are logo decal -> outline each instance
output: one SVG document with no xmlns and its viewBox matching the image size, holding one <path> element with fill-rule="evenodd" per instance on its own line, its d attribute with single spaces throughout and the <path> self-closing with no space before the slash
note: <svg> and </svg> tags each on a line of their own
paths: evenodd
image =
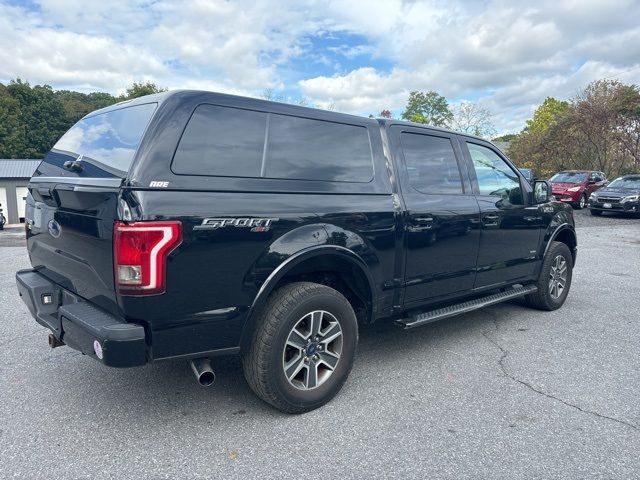
<svg viewBox="0 0 640 480">
<path fill-rule="evenodd" d="M 273 223 L 279 220 L 279 218 L 209 218 L 203 219 L 201 224 L 194 227 L 194 230 L 214 230 L 226 227 L 249 228 L 253 232 L 264 232 L 269 231 Z"/>
<path fill-rule="evenodd" d="M 169 182 L 167 181 L 151 181 L 149 185 L 149 187 L 166 188 L 169 186 Z"/>
</svg>

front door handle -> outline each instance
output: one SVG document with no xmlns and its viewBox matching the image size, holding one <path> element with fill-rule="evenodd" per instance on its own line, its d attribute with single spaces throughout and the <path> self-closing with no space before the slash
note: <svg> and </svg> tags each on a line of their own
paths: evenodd
<svg viewBox="0 0 640 480">
<path fill-rule="evenodd" d="M 431 217 L 416 217 L 415 220 L 416 222 L 421 223 L 431 223 L 433 222 L 433 218 Z"/>
<path fill-rule="evenodd" d="M 433 224 L 433 218 L 431 217 L 415 217 L 414 219 L 417 224 L 421 227 L 428 229 L 432 228 Z"/>
<path fill-rule="evenodd" d="M 485 226 L 495 226 L 497 225 L 500 218 L 500 215 L 496 214 L 484 214 L 482 218 Z"/>
</svg>

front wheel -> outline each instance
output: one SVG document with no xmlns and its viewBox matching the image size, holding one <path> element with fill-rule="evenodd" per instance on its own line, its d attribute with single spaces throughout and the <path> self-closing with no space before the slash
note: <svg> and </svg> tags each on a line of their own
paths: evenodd
<svg viewBox="0 0 640 480">
<path fill-rule="evenodd" d="M 587 203 L 587 199 L 586 194 L 582 194 L 579 200 L 579 201 L 576 206 L 577 209 L 583 209 L 586 207 Z"/>
<path fill-rule="evenodd" d="M 563 243 L 553 241 L 544 259 L 537 285 L 538 289 L 536 293 L 530 294 L 525 297 L 527 303 L 531 306 L 538 309 L 550 311 L 555 310 L 561 307 L 565 301 L 569 291 L 572 279 L 573 258 L 567 245 Z"/>
<path fill-rule="evenodd" d="M 271 295 L 266 306 L 257 321 L 251 345 L 242 358 L 245 377 L 252 390 L 264 401 L 285 413 L 303 413 L 319 407 L 331 400 L 341 389 L 353 365 L 358 338 L 358 328 L 356 316 L 351 305 L 341 293 L 324 285 L 306 282 L 299 282 L 284 286 Z"/>
</svg>

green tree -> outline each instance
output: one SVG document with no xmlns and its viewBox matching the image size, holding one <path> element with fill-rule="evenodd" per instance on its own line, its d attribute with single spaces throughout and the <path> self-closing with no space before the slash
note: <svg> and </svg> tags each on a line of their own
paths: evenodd
<svg viewBox="0 0 640 480">
<path fill-rule="evenodd" d="M 118 97 L 118 101 L 122 101 L 137 98 L 143 96 L 163 92 L 168 90 L 165 88 L 158 87 L 155 83 L 149 81 L 144 83 L 142 82 L 135 82 L 128 88 L 126 90 L 125 94 Z"/>
<path fill-rule="evenodd" d="M 507 134 L 492 138 L 492 142 L 510 142 L 516 139 L 517 138 L 517 134 Z"/>
<path fill-rule="evenodd" d="M 552 97 L 547 97 L 544 101 L 535 111 L 532 118 L 526 122 L 526 131 L 533 133 L 543 133 L 559 119 L 562 115 L 566 113 L 569 108 L 569 102 L 558 100 Z"/>
<path fill-rule="evenodd" d="M 0 83 L 0 157 L 11 158 L 42 158 L 61 136 L 77 121 L 90 112 L 113 104 L 117 101 L 163 91 L 153 83 L 134 83 L 123 96 L 116 98 L 109 93 L 101 92 L 84 93 L 66 90 L 55 91 L 48 85 L 31 86 L 28 82 L 17 79 L 12 81 L 6 86 Z"/>
<path fill-rule="evenodd" d="M 19 157 L 28 158 L 41 158 L 51 147 L 55 142 L 69 127 L 65 111 L 61 103 L 57 100 L 51 87 L 47 85 L 38 85 L 31 87 L 28 83 L 18 79 L 7 85 L 7 90 L 13 99 L 18 102 L 18 116 L 20 127 L 24 132 L 21 136 L 23 140 L 16 147 L 11 156 L 15 158 Z"/>
<path fill-rule="evenodd" d="M 435 126 L 444 127 L 449 126 L 453 119 L 453 115 L 450 109 L 446 98 L 433 91 L 425 92 L 413 91 L 410 92 L 406 108 L 402 114 L 402 118 L 409 121 L 429 124 Z"/>
<path fill-rule="evenodd" d="M 94 92 L 87 94 L 79 92 L 65 90 L 55 91 L 55 96 L 61 103 L 66 113 L 68 121 L 72 124 L 76 122 L 82 117 L 95 110 L 103 108 L 116 103 L 116 98 L 110 94 L 102 92 Z"/>
<path fill-rule="evenodd" d="M 18 101 L 12 97 L 6 86 L 0 84 L 0 158 L 17 158 L 20 151 L 24 150 L 25 146 L 25 127 L 21 120 L 20 111 L 20 105 Z"/>
</svg>

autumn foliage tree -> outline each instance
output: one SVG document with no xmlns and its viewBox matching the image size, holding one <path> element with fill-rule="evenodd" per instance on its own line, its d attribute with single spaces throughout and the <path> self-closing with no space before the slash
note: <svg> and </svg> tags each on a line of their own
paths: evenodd
<svg viewBox="0 0 640 480">
<path fill-rule="evenodd" d="M 637 86 L 623 84 L 617 80 L 604 80 L 594 81 L 567 103 L 549 97 L 537 109 L 525 128 L 510 144 L 508 154 L 519 166 L 533 168 L 542 176 L 548 176 L 559 170 L 570 169 L 603 170 L 610 178 L 624 173 L 640 170 L 640 92 Z"/>
</svg>

